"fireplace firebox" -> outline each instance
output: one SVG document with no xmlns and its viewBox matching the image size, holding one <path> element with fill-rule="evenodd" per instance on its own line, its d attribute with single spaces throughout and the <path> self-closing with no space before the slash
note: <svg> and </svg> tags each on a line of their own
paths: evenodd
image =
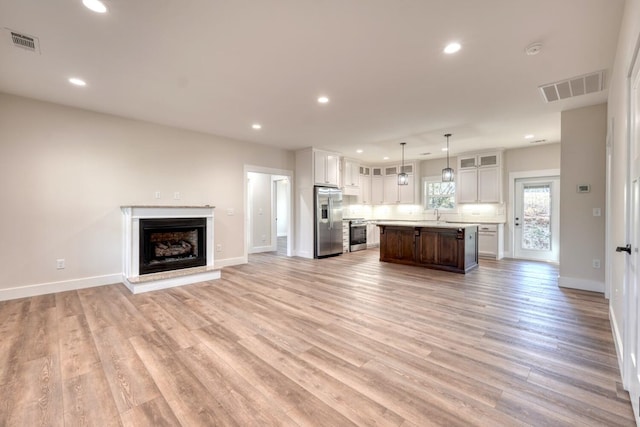
<svg viewBox="0 0 640 427">
<path fill-rule="evenodd" d="M 206 218 L 164 218 L 160 219 L 140 219 L 140 250 L 139 275 L 208 265 L 206 259 Z"/>
</svg>

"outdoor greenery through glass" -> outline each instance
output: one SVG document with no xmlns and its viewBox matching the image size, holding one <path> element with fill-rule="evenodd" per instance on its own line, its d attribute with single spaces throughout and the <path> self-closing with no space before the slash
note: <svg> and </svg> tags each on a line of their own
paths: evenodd
<svg viewBox="0 0 640 427">
<path fill-rule="evenodd" d="M 523 199 L 524 203 L 523 216 L 522 248 L 529 250 L 537 250 L 546 251 L 551 250 L 551 187 L 548 183 L 541 185 L 526 185 L 523 192 Z"/>
<path fill-rule="evenodd" d="M 455 182 L 438 182 L 435 181 L 431 182 L 426 182 L 426 201 L 427 199 L 426 208 L 429 209 L 451 209 L 455 208 Z"/>
</svg>

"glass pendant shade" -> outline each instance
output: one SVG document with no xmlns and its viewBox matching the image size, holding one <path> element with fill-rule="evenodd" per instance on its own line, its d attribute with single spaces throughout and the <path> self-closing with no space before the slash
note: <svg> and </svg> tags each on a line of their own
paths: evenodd
<svg viewBox="0 0 640 427">
<path fill-rule="evenodd" d="M 408 185 L 409 178 L 407 173 L 399 173 L 398 176 L 398 185 Z"/>
<path fill-rule="evenodd" d="M 454 180 L 454 171 L 452 168 L 448 167 L 442 170 L 442 182 L 453 182 Z"/>
<path fill-rule="evenodd" d="M 453 135 L 449 133 L 444 135 L 446 137 L 447 141 L 447 167 L 442 170 L 442 182 L 453 182 L 454 180 L 454 171 L 449 165 L 449 137 Z"/>
<path fill-rule="evenodd" d="M 397 177 L 398 177 L 398 185 L 408 185 L 409 181 L 409 179 L 408 174 L 404 172 L 404 147 L 406 144 L 405 142 L 401 142 L 402 150 L 402 161 L 401 170 Z"/>
</svg>

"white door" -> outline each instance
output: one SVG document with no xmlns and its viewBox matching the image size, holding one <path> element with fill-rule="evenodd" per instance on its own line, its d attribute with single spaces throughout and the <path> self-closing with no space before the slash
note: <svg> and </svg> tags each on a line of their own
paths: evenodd
<svg viewBox="0 0 640 427">
<path fill-rule="evenodd" d="M 556 262 L 559 262 L 559 203 L 560 181 L 559 177 L 544 177 L 542 178 L 517 179 L 515 187 L 514 226 L 514 258 Z"/>
<path fill-rule="evenodd" d="M 639 408 L 638 404 L 640 396 L 640 370 L 638 360 L 640 353 L 640 329 L 638 325 L 639 318 L 638 313 L 639 306 L 638 249 L 640 242 L 640 109 L 640 59 L 636 59 L 632 75 L 630 90 L 631 110 L 629 160 L 630 177 L 629 212 L 627 227 L 629 242 L 631 249 L 626 264 L 625 281 L 627 285 L 627 294 L 626 298 L 627 304 L 625 316 L 626 324 L 623 349 L 624 375 L 632 404 L 636 420 L 636 424 L 640 425 Z"/>
</svg>

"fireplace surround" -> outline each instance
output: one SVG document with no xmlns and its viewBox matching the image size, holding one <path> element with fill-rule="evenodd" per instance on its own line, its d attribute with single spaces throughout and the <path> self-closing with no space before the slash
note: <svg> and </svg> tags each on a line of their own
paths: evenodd
<svg viewBox="0 0 640 427">
<path fill-rule="evenodd" d="M 220 270 L 214 268 L 213 250 L 214 244 L 214 207 L 208 206 L 122 206 L 124 226 L 123 241 L 123 282 L 133 293 L 137 293 L 220 278 Z"/>
</svg>

